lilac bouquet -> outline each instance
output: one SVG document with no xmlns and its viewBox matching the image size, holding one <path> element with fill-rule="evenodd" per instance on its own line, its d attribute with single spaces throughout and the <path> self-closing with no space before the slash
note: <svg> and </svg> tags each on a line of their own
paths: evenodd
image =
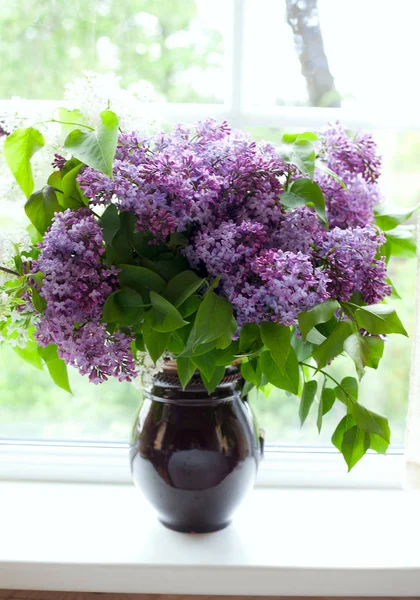
<svg viewBox="0 0 420 600">
<path fill-rule="evenodd" d="M 413 212 L 388 214 L 382 203 L 378 182 L 381 162 L 370 134 L 348 135 L 338 123 L 321 132 L 284 135 L 281 147 L 254 142 L 246 135 L 208 118 L 191 129 L 179 124 L 172 132 L 149 136 L 120 132 L 117 115 L 106 109 L 96 130 L 67 116 L 67 135 L 62 152 L 54 156 L 52 172 L 43 190 L 33 193 L 30 157 L 44 145 L 41 132 L 33 128 L 15 130 L 4 142 L 5 158 L 28 199 L 24 208 L 31 222 L 32 246 L 16 253 L 11 263 L 0 268 L 6 275 L 1 294 L 9 307 L 0 321 L 0 333 L 13 331 L 11 320 L 23 322 L 29 334 L 26 347 L 18 350 L 26 359 L 45 362 L 56 383 L 68 389 L 66 365 L 72 365 L 97 385 L 110 377 L 131 381 L 147 357 L 155 364 L 167 356 L 176 361 L 180 380 L 185 388 L 197 369 L 209 393 L 219 384 L 228 365 L 239 362 L 245 383 L 244 392 L 271 384 L 300 398 L 300 419 L 303 424 L 314 401 L 318 397 L 318 427 L 337 399 L 342 405 L 344 415 L 331 439 L 351 469 L 369 448 L 385 453 L 391 438 L 387 419 L 357 403 L 357 379 L 350 376 L 337 382 L 327 370 L 332 360 L 345 352 L 353 361 L 360 380 L 366 368 L 377 368 L 384 349 L 384 336 L 392 333 L 407 334 L 394 309 L 385 302 L 394 289 L 387 275 L 387 262 L 393 253 L 401 254 L 401 244 L 410 234 L 402 223 Z"/>
</svg>

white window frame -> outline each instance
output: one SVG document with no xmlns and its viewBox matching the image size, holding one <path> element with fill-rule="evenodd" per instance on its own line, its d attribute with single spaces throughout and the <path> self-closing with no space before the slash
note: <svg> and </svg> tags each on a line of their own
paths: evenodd
<svg viewBox="0 0 420 600">
<path fill-rule="evenodd" d="M 337 120 L 354 129 L 406 131 L 420 130 L 420 116 L 396 109 L 392 115 L 387 111 L 376 110 L 371 112 L 340 108 L 288 107 L 250 107 L 246 105 L 243 82 L 244 64 L 244 32 L 246 0 L 232 0 L 232 34 L 226 53 L 227 96 L 223 104 L 150 103 L 145 109 L 149 106 L 152 114 L 158 114 L 163 122 L 173 124 L 184 121 L 193 122 L 210 116 L 220 120 L 225 120 L 234 128 L 261 127 L 288 129 L 298 128 L 315 129 Z M 127 483 L 131 481 L 128 460 L 128 443 L 87 443 L 79 442 L 0 439 L 0 480 L 24 480 L 117 483 Z M 343 458 L 334 448 L 321 446 L 268 446 L 261 464 L 257 485 L 266 486 L 311 487 L 394 488 L 400 488 L 403 480 L 403 447 L 392 447 L 386 457 L 369 452 L 351 474 L 347 474 Z M 35 100 L 30 103 L 37 110 L 49 114 L 64 102 Z M 0 100 L 0 114 L 13 110 L 14 100 Z"/>
</svg>

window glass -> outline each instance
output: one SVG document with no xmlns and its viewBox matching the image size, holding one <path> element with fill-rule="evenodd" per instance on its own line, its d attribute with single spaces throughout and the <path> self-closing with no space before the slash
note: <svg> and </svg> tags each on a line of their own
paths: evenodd
<svg viewBox="0 0 420 600">
<path fill-rule="evenodd" d="M 416 0 L 403 0 L 396 2 L 377 0 L 283 0 L 247 0 L 246 5 L 245 54 L 245 101 L 250 106 L 300 105 L 315 106 L 338 106 L 355 109 L 394 112 L 403 105 L 405 110 L 417 111 L 418 83 L 413 74 L 417 69 L 417 29 L 420 16 L 420 3 Z"/>
<path fill-rule="evenodd" d="M 102 72 L 115 71 L 125 84 L 141 79 L 152 82 L 157 98 L 173 102 L 220 103 L 225 101 L 227 48 L 231 46 L 231 4 L 218 0 L 126 0 L 97 0 L 87 3 L 80 0 L 19 0 L 4 2 L 0 1 L 0 59 L 2 66 L 0 99 L 18 95 L 31 99 L 60 99 L 65 83 L 87 68 Z M 260 107 L 262 117 L 266 106 L 284 105 L 335 106 L 389 110 L 389 117 L 404 95 L 404 105 L 409 111 L 417 98 L 413 62 L 417 53 L 410 46 L 416 38 L 413 30 L 420 14 L 420 5 L 417 1 L 402 0 L 398 5 L 377 0 L 347 2 L 334 0 L 318 0 L 319 17 L 306 11 L 316 2 L 309 0 L 245 0 L 244 104 Z M 38 371 L 21 360 L 12 349 L 0 346 L 0 437 L 117 441 L 126 441 L 141 395 L 140 388 L 112 381 L 96 387 L 70 369 L 72 396 L 55 387 L 45 372 Z M 407 405 L 410 358 L 410 340 L 399 335 L 389 339 L 378 373 L 369 369 L 360 387 L 360 399 L 367 407 L 390 416 L 394 443 L 402 443 Z M 420 151 L 420 133 L 414 131 L 401 133 L 376 131 L 375 136 L 384 159 L 381 186 L 387 201 L 396 206 L 413 206 L 420 201 L 420 177 L 416 158 Z M 297 399 L 275 390 L 269 397 L 252 395 L 251 401 L 269 442 L 300 444 L 325 443 L 344 408 L 338 404 L 326 418 L 320 438 L 316 428 L 316 408 L 314 404 L 304 427 L 300 429 Z M 415 261 L 392 258 L 389 275 L 404 300 L 392 299 L 408 333 L 413 332 L 415 281 Z M 325 55 L 310 77 L 304 78 L 298 50 L 315 38 L 320 49 L 320 31 Z M 278 142 L 286 128 L 272 129 L 254 127 L 248 130 L 255 138 Z M 353 372 L 351 360 L 334 365 L 331 372 L 339 379 Z M 8 218 L 20 218 L 23 207 L 7 203 Z M 309 40 L 298 40 L 292 29 L 299 26 Z M 2 220 L 5 210 L 0 212 L 0 227 L 6 226 Z M 294 6 L 301 12 L 287 14 Z"/>
<path fill-rule="evenodd" d="M 102 72 L 112 71 L 121 76 L 123 85 L 145 79 L 152 84 L 157 98 L 175 102 L 223 102 L 224 78 L 223 70 L 225 29 L 229 23 L 228 5 L 220 0 L 210 2 L 190 0 L 69 0 L 16 0 L 9 2 L 0 2 L 0 62 L 2 69 L 0 84 L 0 98 L 19 96 L 30 99 L 61 99 L 65 84 L 86 69 Z M 224 18 L 215 19 L 217 14 Z"/>
</svg>

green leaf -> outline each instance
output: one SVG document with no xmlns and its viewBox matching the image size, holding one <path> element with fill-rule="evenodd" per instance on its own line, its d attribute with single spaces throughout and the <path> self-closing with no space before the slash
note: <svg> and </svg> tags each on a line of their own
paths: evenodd
<svg viewBox="0 0 420 600">
<path fill-rule="evenodd" d="M 347 414 L 339 423 L 337 427 L 332 436 L 331 440 L 334 446 L 341 452 L 342 448 L 343 440 L 345 432 L 355 425 L 355 422 L 351 414 Z"/>
<path fill-rule="evenodd" d="M 136 334 L 135 339 L 135 344 L 136 350 L 140 351 L 141 352 L 145 352 L 145 347 L 144 340 L 142 334 Z"/>
<path fill-rule="evenodd" d="M 417 253 L 416 248 L 416 234 L 415 227 L 410 225 L 401 225 L 385 233 L 386 240 L 387 245 L 389 245 L 389 251 L 390 255 L 405 258 L 416 258 Z"/>
<path fill-rule="evenodd" d="M 152 304 L 151 315 L 151 326 L 153 329 L 162 333 L 170 332 L 180 328 L 189 323 L 184 320 L 178 310 L 167 300 L 162 296 L 151 290 L 150 295 L 150 299 Z"/>
<path fill-rule="evenodd" d="M 327 174 L 334 179 L 345 189 L 346 189 L 346 185 L 338 175 L 324 164 L 321 160 L 317 159 L 315 162 L 315 167 Z"/>
<path fill-rule="evenodd" d="M 370 337 L 363 337 L 364 343 L 370 348 L 369 352 L 366 358 L 366 366 L 373 369 L 377 369 L 380 361 L 383 355 L 384 349 L 384 340 L 378 337 Z"/>
<path fill-rule="evenodd" d="M 62 122 L 61 125 L 63 134 L 67 135 L 69 133 L 78 126 L 82 125 L 86 125 L 85 119 L 82 113 L 79 109 L 70 110 L 64 107 L 58 107 L 57 112 L 58 120 Z"/>
<path fill-rule="evenodd" d="M 318 432 L 321 433 L 322 423 L 322 417 L 329 412 L 334 404 L 336 396 L 335 392 L 332 388 L 328 388 L 324 386 L 323 388 L 318 406 L 317 424 Z"/>
<path fill-rule="evenodd" d="M 346 377 L 341 380 L 340 386 L 335 387 L 335 393 L 337 398 L 346 405 L 350 405 L 357 402 L 358 396 L 358 384 L 357 380 L 353 377 Z"/>
<path fill-rule="evenodd" d="M 375 220 L 378 227 L 384 231 L 392 230 L 407 220 L 420 208 L 420 204 L 414 207 L 407 209 L 398 209 L 400 208 L 393 209 L 385 204 L 379 203 L 374 208 Z"/>
<path fill-rule="evenodd" d="M 161 333 L 156 331 L 152 329 L 149 323 L 150 317 L 149 319 L 147 313 L 143 327 L 143 334 L 144 342 L 149 353 L 154 363 L 156 363 L 166 349 L 168 344 L 171 337 L 171 332 Z"/>
<path fill-rule="evenodd" d="M 330 320 L 324 323 L 320 323 L 316 325 L 316 330 L 322 334 L 325 338 L 329 337 L 336 327 L 339 321 L 338 320 L 334 315 Z"/>
<path fill-rule="evenodd" d="M 255 386 L 251 383 L 247 381 L 246 381 L 242 388 L 241 397 L 243 399 L 247 397 L 247 396 Z"/>
<path fill-rule="evenodd" d="M 84 165 L 83 163 L 79 163 L 62 177 L 61 187 L 63 194 L 61 201 L 61 204 L 65 209 L 70 208 L 79 208 L 88 202 L 81 193 L 77 180 L 77 176 Z"/>
<path fill-rule="evenodd" d="M 346 321 L 341 321 L 336 327 L 329 337 L 327 338 L 314 350 L 312 355 L 318 366 L 318 368 L 323 368 L 337 356 L 343 352 L 344 342 L 353 332 L 352 324 Z"/>
<path fill-rule="evenodd" d="M 196 312 L 202 300 L 201 296 L 193 295 L 186 299 L 178 308 L 179 311 L 183 318 L 187 317 Z"/>
<path fill-rule="evenodd" d="M 125 286 L 134 289 L 143 296 L 145 302 L 148 303 L 151 291 L 162 293 L 165 288 L 166 284 L 162 277 L 150 269 L 142 267 L 126 264 L 118 264 L 118 268 L 120 269 L 118 276 L 121 286 Z"/>
<path fill-rule="evenodd" d="M 254 352 L 258 350 L 262 347 L 261 335 L 260 330 L 258 325 L 254 323 L 246 323 L 241 329 L 240 333 L 239 344 L 239 353 L 250 353 Z"/>
<path fill-rule="evenodd" d="M 177 365 L 178 374 L 181 384 L 183 390 L 184 390 L 194 374 L 196 368 L 193 362 L 187 357 L 179 357 L 176 359 Z"/>
<path fill-rule="evenodd" d="M 364 329 L 370 333 L 375 335 L 396 333 L 409 337 L 399 318 L 394 308 L 383 304 L 361 307 L 355 311 L 355 317 L 360 328 Z"/>
<path fill-rule="evenodd" d="M 6 162 L 23 193 L 28 197 L 32 194 L 34 187 L 34 183 L 31 164 L 30 161 L 32 157 L 38 150 L 44 146 L 44 139 L 41 133 L 35 128 L 30 127 L 23 129 L 16 129 L 11 135 L 7 136 L 4 142 L 3 152 Z"/>
<path fill-rule="evenodd" d="M 370 436 L 355 425 L 345 432 L 343 438 L 341 449 L 341 451 L 348 467 L 348 471 L 350 471 L 360 459 L 364 456 L 370 445 Z"/>
<path fill-rule="evenodd" d="M 216 348 L 220 349 L 224 349 L 228 347 L 231 343 L 233 337 L 237 330 L 237 324 L 235 319 L 232 315 L 231 321 L 223 334 L 217 338 L 216 343 Z"/>
<path fill-rule="evenodd" d="M 104 304 L 102 317 L 105 322 L 112 323 L 117 323 L 123 326 L 128 326 L 133 325 L 141 320 L 143 313 L 143 300 L 140 294 L 131 288 L 122 288 L 110 294 Z"/>
<path fill-rule="evenodd" d="M 303 389 L 299 410 L 299 415 L 301 426 L 303 425 L 309 413 L 312 404 L 315 398 L 317 389 L 317 381 L 313 380 L 305 382 Z"/>
<path fill-rule="evenodd" d="M 179 255 L 172 256 L 170 259 L 157 260 L 154 265 L 158 273 L 167 280 L 169 280 L 179 273 L 183 272 L 189 268 L 189 266 L 185 258 Z"/>
<path fill-rule="evenodd" d="M 268 350 L 261 353 L 260 363 L 262 372 L 267 378 L 269 382 L 280 389 L 283 389 L 296 395 L 298 393 L 299 385 L 299 364 L 294 350 L 291 347 L 285 366 L 284 371 L 280 369 Z"/>
<path fill-rule="evenodd" d="M 378 435 L 374 434 L 370 434 L 370 448 L 378 453 L 383 454 L 385 454 L 389 446 L 388 442 Z"/>
<path fill-rule="evenodd" d="M 225 374 L 225 367 L 218 366 L 215 369 L 211 379 L 207 380 L 203 374 L 204 373 L 200 373 L 201 378 L 207 390 L 208 394 L 211 394 L 214 390 L 219 384 L 223 378 Z"/>
<path fill-rule="evenodd" d="M 282 136 L 282 141 L 285 143 L 289 144 L 293 143 L 297 141 L 316 141 L 319 139 L 317 135 L 315 133 L 311 132 L 305 132 L 301 133 L 291 134 L 287 133 Z"/>
<path fill-rule="evenodd" d="M 215 349 L 210 352 L 196 357 L 191 357 L 191 360 L 208 382 L 210 381 L 217 367 L 215 363 L 216 357 Z"/>
<path fill-rule="evenodd" d="M 367 362 L 370 349 L 364 342 L 362 336 L 358 333 L 354 333 L 347 338 L 344 342 L 344 350 L 352 359 L 354 363 L 359 379 L 362 379 L 365 373 L 365 367 Z"/>
<path fill-rule="evenodd" d="M 292 144 L 289 144 L 280 149 L 280 154 L 287 163 L 295 165 L 302 173 L 307 175 L 312 179 L 314 175 L 316 154 L 315 154 L 313 142 L 309 140 L 305 139 L 298 140 L 297 138 Z"/>
<path fill-rule="evenodd" d="M 297 135 L 296 141 L 316 141 L 320 138 L 313 132 L 304 132 Z"/>
<path fill-rule="evenodd" d="M 326 222 L 325 201 L 324 196 L 321 189 L 316 182 L 313 181 L 306 178 L 301 178 L 294 181 L 290 189 L 290 192 L 301 199 L 304 205 L 311 204 L 322 221 Z"/>
<path fill-rule="evenodd" d="M 239 350 L 239 343 L 237 340 L 230 343 L 230 345 L 223 349 L 216 349 L 216 358 L 215 362 L 217 366 L 226 366 L 231 365 L 236 358 Z"/>
<path fill-rule="evenodd" d="M 111 245 L 114 238 L 116 234 L 120 227 L 120 220 L 118 210 L 114 204 L 110 204 L 106 209 L 99 220 L 99 224 L 103 232 L 103 236 L 104 240 L 107 245 Z"/>
<path fill-rule="evenodd" d="M 202 343 L 209 342 L 218 338 L 231 326 L 233 315 L 232 307 L 230 303 L 227 299 L 212 292 L 207 292 L 198 310 L 193 330 L 192 339 L 193 348 Z"/>
<path fill-rule="evenodd" d="M 66 139 L 64 144 L 65 148 L 71 151 L 73 155 L 88 166 L 113 178 L 112 167 L 118 139 L 118 127 L 119 123 L 117 115 L 108 109 L 100 113 L 101 123 L 96 131 L 83 131 L 76 129 L 70 132 Z"/>
<path fill-rule="evenodd" d="M 174 276 L 168 283 L 162 295 L 176 307 L 179 307 L 185 300 L 200 289 L 204 283 L 204 279 L 200 278 L 192 270 L 186 270 Z"/>
<path fill-rule="evenodd" d="M 307 312 L 303 312 L 298 315 L 298 320 L 299 326 L 303 339 L 305 340 L 309 332 L 318 324 L 328 322 L 334 315 L 339 306 L 338 302 L 334 300 L 328 300 L 316 306 Z"/>
<path fill-rule="evenodd" d="M 43 236 L 51 224 L 55 213 L 59 212 L 63 210 L 58 201 L 54 189 L 50 186 L 45 186 L 42 190 L 32 194 L 25 204 L 25 211 L 28 217 L 37 230 Z"/>
<path fill-rule="evenodd" d="M 358 427 L 365 432 L 375 434 L 381 437 L 388 443 L 390 443 L 390 430 L 388 422 L 386 418 L 371 411 L 359 404 L 356 403 L 352 405 L 352 414 Z"/>
<path fill-rule="evenodd" d="M 13 348 L 14 352 L 21 358 L 39 370 L 43 370 L 43 363 L 40 356 L 38 346 L 35 341 L 30 340 L 24 348 L 22 348 L 15 346 Z"/>
<path fill-rule="evenodd" d="M 364 374 L 364 367 L 370 367 L 376 369 L 382 356 L 384 349 L 384 342 L 381 338 L 375 337 L 368 337 L 362 336 L 358 333 L 354 333 L 345 340 L 344 345 L 344 349 L 354 362 L 360 380 Z"/>
<path fill-rule="evenodd" d="M 66 363 L 58 356 L 57 347 L 56 345 L 48 345 L 46 348 L 39 347 L 39 354 L 45 362 L 51 377 L 55 384 L 59 387 L 70 393 L 72 393 L 69 382 Z"/>
<path fill-rule="evenodd" d="M 185 348 L 185 345 L 183 341 L 180 337 L 176 335 L 176 331 L 174 331 L 168 343 L 167 350 L 171 353 L 177 356 L 182 353 Z"/>
<path fill-rule="evenodd" d="M 272 357 L 279 367 L 279 368 L 283 370 L 290 350 L 291 332 L 290 328 L 283 325 L 272 322 L 262 322 L 260 326 L 262 340 L 264 344 L 270 351 Z"/>
<path fill-rule="evenodd" d="M 31 289 L 32 295 L 32 302 L 34 307 L 37 312 L 42 313 L 45 309 L 47 305 L 45 298 L 41 296 L 40 295 L 36 288 L 32 287 Z"/>
<path fill-rule="evenodd" d="M 253 384 L 254 386 L 259 387 L 261 383 L 261 378 L 262 374 L 259 362 L 257 359 L 252 359 L 250 360 L 243 360 L 241 363 L 241 373 L 245 380 Z"/>
<path fill-rule="evenodd" d="M 301 338 L 294 334 L 291 339 L 291 344 L 295 351 L 299 362 L 305 361 L 312 355 L 313 349 L 313 345 L 308 342 L 304 342 Z"/>
</svg>

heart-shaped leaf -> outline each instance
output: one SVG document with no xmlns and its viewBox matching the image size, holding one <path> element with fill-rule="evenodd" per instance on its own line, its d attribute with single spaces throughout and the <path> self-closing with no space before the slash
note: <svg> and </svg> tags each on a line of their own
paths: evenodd
<svg viewBox="0 0 420 600">
<path fill-rule="evenodd" d="M 58 202 L 56 194 L 53 187 L 49 186 L 45 186 L 42 190 L 32 194 L 25 204 L 25 211 L 31 222 L 40 234 L 43 235 L 51 225 L 55 213 L 62 211 L 63 209 Z"/>
<path fill-rule="evenodd" d="M 117 115 L 108 109 L 100 113 L 101 122 L 96 131 L 84 131 L 77 129 L 70 132 L 65 141 L 64 145 L 66 149 L 70 150 L 75 157 L 80 160 L 88 166 L 107 175 L 111 178 L 113 177 L 112 168 L 113 162 L 115 155 L 118 138 L 118 127 L 119 123 Z"/>
<path fill-rule="evenodd" d="M 3 150 L 4 157 L 19 186 L 22 190 L 27 198 L 32 194 L 34 187 L 34 182 L 30 160 L 35 153 L 44 146 L 44 137 L 36 128 L 30 127 L 23 129 L 17 129 L 10 135 L 5 138 Z"/>
</svg>

